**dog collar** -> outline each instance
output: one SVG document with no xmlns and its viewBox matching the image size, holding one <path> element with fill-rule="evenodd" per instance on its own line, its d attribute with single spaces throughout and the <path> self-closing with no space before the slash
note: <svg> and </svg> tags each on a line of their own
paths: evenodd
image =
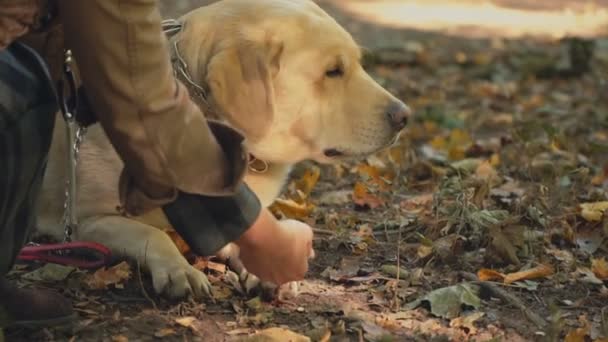
<svg viewBox="0 0 608 342">
<path fill-rule="evenodd" d="M 269 165 L 266 161 L 259 159 L 252 154 L 249 154 L 248 169 L 253 172 L 256 173 L 264 173 L 269 169 Z"/>
</svg>

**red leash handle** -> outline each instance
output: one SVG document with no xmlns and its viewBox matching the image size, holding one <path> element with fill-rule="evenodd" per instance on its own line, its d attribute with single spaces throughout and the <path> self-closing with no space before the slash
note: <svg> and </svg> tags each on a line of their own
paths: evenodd
<svg viewBox="0 0 608 342">
<path fill-rule="evenodd" d="M 76 242 L 71 242 L 52 244 L 39 245 L 35 246 L 27 246 L 22 249 L 17 257 L 18 260 L 27 261 L 37 261 L 77 267 L 77 268 L 90 269 L 98 268 L 106 265 L 110 262 L 111 252 L 106 246 L 93 242 L 74 241 Z M 84 256 L 78 255 L 79 254 L 84 254 Z"/>
</svg>

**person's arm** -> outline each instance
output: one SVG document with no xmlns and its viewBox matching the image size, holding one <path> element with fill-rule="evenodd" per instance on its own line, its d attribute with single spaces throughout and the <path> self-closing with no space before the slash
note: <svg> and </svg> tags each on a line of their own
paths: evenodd
<svg viewBox="0 0 608 342">
<path fill-rule="evenodd" d="M 161 28 L 161 17 L 155 0 L 59 0 L 59 11 L 64 27 L 66 46 L 72 50 L 87 94 L 100 122 L 125 165 L 121 182 L 121 194 L 128 213 L 137 214 L 173 201 L 178 191 L 213 196 L 232 195 L 246 170 L 247 155 L 242 146 L 242 136 L 230 128 L 217 124 L 219 133 L 213 134 L 205 118 L 199 109 L 191 100 L 185 87 L 174 78 L 167 43 Z"/>
<path fill-rule="evenodd" d="M 227 126 L 216 123 L 208 123 L 199 109 L 191 100 L 185 87 L 174 77 L 165 38 L 161 29 L 161 19 L 156 0 L 59 0 L 67 47 L 72 49 L 88 99 L 109 138 L 125 165 L 121 179 L 121 201 L 129 214 L 139 214 L 149 209 L 162 207 L 171 224 L 197 254 L 206 255 L 214 253 L 229 242 L 235 242 L 241 246 L 245 265 L 261 278 L 279 283 L 300 279 L 307 268 L 307 259 L 310 254 L 312 235 L 311 228 L 303 224 L 280 224 L 267 209 L 262 208 L 256 196 L 242 181 L 247 165 L 247 153 L 242 144 L 243 136 Z"/>
</svg>

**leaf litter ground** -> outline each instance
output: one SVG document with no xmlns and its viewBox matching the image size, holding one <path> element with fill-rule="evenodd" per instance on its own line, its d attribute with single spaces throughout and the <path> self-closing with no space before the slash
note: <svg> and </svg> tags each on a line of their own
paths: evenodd
<svg viewBox="0 0 608 342">
<path fill-rule="evenodd" d="M 59 290 L 73 300 L 81 319 L 71 330 L 5 331 L 7 340 L 129 341 L 152 340 L 363 341 L 600 341 L 608 339 L 608 316 L 606 312 L 608 271 L 606 236 L 608 232 L 608 40 L 600 38 L 552 41 L 535 39 L 468 39 L 385 29 L 391 44 L 378 44 L 380 28 L 370 37 L 365 25 L 346 17 L 338 17 L 353 33 L 371 46 L 365 58 L 366 67 L 382 85 L 407 102 L 417 115 L 395 147 L 361 161 L 328 166 L 303 163 L 296 168 L 283 196 L 271 207 L 276 215 L 304 220 L 317 227 L 315 246 L 317 253 L 298 295 L 268 302 L 254 295 L 243 295 L 231 280 L 224 265 L 198 258 L 191 259 L 213 282 L 216 300 L 171 302 L 153 295 L 149 280 L 135 265 L 123 263 L 95 272 L 87 272 L 54 266 L 19 265 L 11 275 L 25 285 L 37 282 Z"/>
</svg>

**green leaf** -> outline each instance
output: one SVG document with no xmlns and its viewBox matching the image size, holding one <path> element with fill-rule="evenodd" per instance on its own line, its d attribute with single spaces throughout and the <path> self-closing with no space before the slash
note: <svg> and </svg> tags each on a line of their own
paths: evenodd
<svg viewBox="0 0 608 342">
<path fill-rule="evenodd" d="M 28 280 L 36 281 L 51 282 L 56 282 L 65 280 L 75 269 L 74 267 L 55 264 L 49 263 L 31 272 L 25 274 L 21 277 Z"/>
<path fill-rule="evenodd" d="M 438 289 L 431 292 L 422 298 L 407 304 L 407 309 L 413 309 L 419 306 L 424 302 L 427 302 L 430 306 L 432 315 L 448 319 L 451 319 L 459 316 L 463 309 L 463 305 L 464 305 L 478 309 L 481 305 L 481 301 L 479 297 L 479 287 L 476 285 L 468 283 L 464 283 Z"/>
</svg>

